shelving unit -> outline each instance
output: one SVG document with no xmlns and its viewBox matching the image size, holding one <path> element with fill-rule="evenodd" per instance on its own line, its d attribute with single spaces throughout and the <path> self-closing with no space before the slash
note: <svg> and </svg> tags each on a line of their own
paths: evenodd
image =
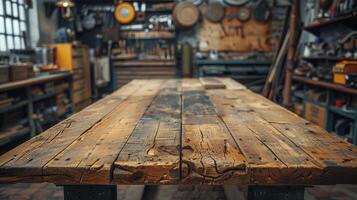
<svg viewBox="0 0 357 200">
<path fill-rule="evenodd" d="M 335 132 L 333 123 L 335 119 L 340 117 L 347 118 L 353 123 L 352 131 L 352 135 L 337 135 L 340 137 L 344 138 L 348 140 L 354 144 L 357 144 L 357 111 L 346 111 L 341 108 L 336 107 L 333 103 L 334 97 L 339 96 L 343 93 L 351 95 L 357 95 L 357 89 L 346 88 L 343 86 L 331 83 L 319 81 L 312 80 L 305 78 L 293 76 L 294 80 L 304 84 L 303 90 L 299 90 L 298 92 L 294 92 L 294 97 L 298 98 L 302 101 L 303 105 L 303 113 L 301 113 L 304 117 L 306 114 L 306 105 L 311 104 L 318 107 L 313 112 L 317 113 L 322 111 L 319 110 L 324 110 L 324 117 L 325 121 L 320 125 L 327 129 L 330 133 Z M 315 88 L 324 88 L 327 93 L 326 96 L 326 100 L 322 102 L 318 102 L 308 98 L 307 92 Z"/>
<path fill-rule="evenodd" d="M 77 112 L 81 110 L 87 106 L 92 103 L 91 78 L 90 66 L 89 59 L 89 48 L 85 45 L 73 45 L 69 43 L 64 43 L 60 44 L 53 44 L 56 48 L 56 63 L 60 68 L 73 72 L 73 83 L 72 88 L 73 92 L 72 99 L 74 106 L 74 110 Z"/>
<path fill-rule="evenodd" d="M 68 116 L 73 113 L 73 107 L 71 98 L 72 94 L 71 83 L 72 85 L 72 74 L 68 72 L 60 72 L 62 73 L 50 74 L 43 74 L 39 76 L 21 81 L 11 82 L 0 85 L 0 95 L 4 95 L 8 98 L 15 99 L 10 103 L 13 105 L 0 108 L 0 121 L 2 129 L 0 132 L 0 145 L 1 147 L 10 145 L 21 139 L 32 137 L 58 122 L 64 119 Z M 54 113 L 52 113 L 55 119 L 55 120 L 44 121 L 45 117 L 42 118 L 37 114 L 46 115 L 40 111 L 46 112 L 44 108 L 54 108 Z M 68 101 L 65 105 L 60 102 L 59 103 L 57 97 L 62 94 L 61 101 L 64 94 Z M 40 87 L 42 95 L 36 96 L 35 94 L 39 89 Z M 47 87 L 51 87 L 51 92 L 45 90 Z M 45 124 L 42 122 L 48 122 Z M 38 126 L 40 123 L 41 127 Z"/>
<path fill-rule="evenodd" d="M 333 62 L 338 62 L 344 60 L 352 61 L 357 60 L 357 59 L 351 58 L 344 58 L 328 56 L 312 56 L 310 57 L 303 57 L 300 59 L 306 60 L 306 61 L 315 63 L 316 62 L 326 61 Z"/>
<path fill-rule="evenodd" d="M 164 79 L 173 78 L 177 76 L 176 63 L 175 61 L 166 60 L 162 61 L 116 61 L 116 59 L 112 59 L 111 63 L 112 69 L 112 88 L 115 89 L 119 88 L 124 85 L 135 79 L 151 79 L 149 78 Z"/>
<path fill-rule="evenodd" d="M 302 113 L 298 113 L 308 118 L 310 114 L 307 112 L 313 112 L 317 116 L 325 118 L 319 121 L 321 125 L 333 134 L 343 138 L 357 145 L 357 108 L 350 108 L 347 110 L 341 107 L 337 107 L 335 104 L 335 100 L 345 100 L 349 102 L 352 98 L 356 98 L 357 94 L 357 88 L 350 88 L 336 83 L 312 79 L 310 78 L 298 76 L 293 76 L 293 80 L 299 87 L 299 85 L 303 87 L 293 93 L 294 98 L 296 98 L 298 102 L 302 102 Z M 304 30 L 321 38 L 321 34 L 337 25 L 343 25 L 352 30 L 357 30 L 357 9 L 354 9 L 329 19 L 316 20 L 310 24 L 304 27 Z M 323 64 L 324 65 L 328 64 L 331 67 L 337 63 L 343 61 L 356 61 L 357 59 L 353 58 L 346 58 L 334 56 L 323 55 L 319 56 L 301 57 L 302 60 L 309 62 L 315 65 Z M 343 120 L 353 125 L 352 126 L 351 134 L 340 135 L 336 134 L 336 127 L 337 122 Z M 309 99 L 308 91 L 318 91 L 317 93 L 322 94 L 325 98 L 324 102 L 319 102 Z M 310 111 L 306 110 L 310 108 Z"/>
<path fill-rule="evenodd" d="M 346 93 L 354 95 L 357 95 L 357 89 L 349 88 L 346 87 L 342 85 L 340 85 L 333 83 L 329 83 L 329 82 L 313 80 L 308 78 L 296 76 L 293 76 L 293 80 L 316 86 L 328 89 L 331 89 L 339 92 Z"/>
<path fill-rule="evenodd" d="M 351 142 L 357 146 L 357 110 L 353 111 L 349 110 L 347 111 L 340 108 L 334 106 L 333 101 L 334 97 L 338 97 L 342 95 L 346 94 L 354 96 L 357 96 L 357 89 L 353 88 L 348 88 L 344 86 L 333 83 L 323 81 L 313 80 L 303 77 L 293 76 L 293 80 L 305 85 L 303 91 L 294 92 L 294 97 L 300 99 L 303 104 L 303 111 L 302 115 L 305 116 L 306 114 L 306 105 L 310 103 L 321 108 L 325 110 L 325 122 L 321 125 L 325 128 L 330 132 Z M 335 129 L 334 125 L 335 120 L 341 118 L 341 117 L 350 120 L 353 125 L 352 128 L 352 135 L 345 135 L 341 136 L 336 134 L 334 129 Z M 327 92 L 327 96 L 326 101 L 322 102 L 317 102 L 312 100 L 308 98 L 307 93 L 310 89 L 315 89 L 313 88 L 318 88 L 323 89 Z M 319 112 L 318 110 L 314 112 Z"/>
<path fill-rule="evenodd" d="M 119 47 L 112 50 L 112 55 L 110 60 L 112 85 L 112 90 L 114 90 L 121 87 L 134 79 L 143 79 L 154 78 L 163 79 L 176 78 L 178 75 L 177 63 L 175 59 L 176 55 L 176 31 L 173 25 L 152 24 L 149 19 L 152 17 L 165 16 L 172 16 L 172 10 L 162 9 L 154 9 L 154 4 L 167 3 L 172 3 L 176 2 L 172 0 L 158 1 L 149 0 L 147 1 L 138 1 L 124 0 L 128 2 L 146 2 L 145 20 L 140 21 L 137 19 L 129 25 L 141 24 L 145 27 L 150 27 L 147 25 L 159 26 L 159 28 L 144 28 L 141 30 L 121 30 L 119 36 L 120 36 Z"/>
<path fill-rule="evenodd" d="M 314 22 L 304 27 L 305 30 L 311 33 L 316 35 L 320 35 L 322 29 L 326 27 L 335 25 L 336 24 L 343 24 L 351 28 L 356 29 L 357 27 L 357 23 L 354 21 L 357 20 L 357 11 L 356 9 L 337 17 L 330 19 L 325 19 L 324 21 Z"/>
</svg>

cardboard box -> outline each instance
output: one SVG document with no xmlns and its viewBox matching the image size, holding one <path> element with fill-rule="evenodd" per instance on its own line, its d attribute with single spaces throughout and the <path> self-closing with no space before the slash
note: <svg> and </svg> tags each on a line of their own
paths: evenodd
<svg viewBox="0 0 357 200">
<path fill-rule="evenodd" d="M 305 106 L 305 118 L 313 123 L 325 128 L 326 124 L 327 111 L 324 107 L 311 103 L 306 103 Z"/>
</svg>

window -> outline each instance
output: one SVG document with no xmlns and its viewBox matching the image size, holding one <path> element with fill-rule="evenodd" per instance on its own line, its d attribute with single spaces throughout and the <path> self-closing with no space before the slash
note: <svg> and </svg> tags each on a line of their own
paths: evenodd
<svg viewBox="0 0 357 200">
<path fill-rule="evenodd" d="M 11 49 L 25 49 L 24 40 L 24 36 L 23 31 L 27 32 L 26 19 L 26 5 L 24 4 L 24 0 L 1 0 L 0 3 L 0 51 L 7 51 Z"/>
</svg>

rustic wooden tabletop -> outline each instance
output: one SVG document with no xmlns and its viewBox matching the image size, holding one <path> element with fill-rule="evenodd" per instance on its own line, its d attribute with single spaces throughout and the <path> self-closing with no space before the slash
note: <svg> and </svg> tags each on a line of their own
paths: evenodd
<svg viewBox="0 0 357 200">
<path fill-rule="evenodd" d="M 35 182 L 49 182 L 57 184 L 94 184 L 99 185 L 122 184 L 191 184 L 298 185 L 357 183 L 357 148 L 257 94 L 250 91 L 240 84 L 228 78 L 205 78 L 199 79 L 153 80 L 135 80 L 112 94 L 90 106 L 5 154 L 0 157 L 0 183 Z"/>
</svg>

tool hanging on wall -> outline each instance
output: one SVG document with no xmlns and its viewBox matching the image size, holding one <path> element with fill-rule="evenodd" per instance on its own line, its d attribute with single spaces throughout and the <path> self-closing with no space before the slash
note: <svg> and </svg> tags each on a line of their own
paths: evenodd
<svg viewBox="0 0 357 200">
<path fill-rule="evenodd" d="M 245 22 L 249 20 L 251 17 L 251 12 L 249 8 L 245 7 L 242 7 L 238 9 L 237 17 L 241 22 Z"/>
<path fill-rule="evenodd" d="M 256 21 L 262 22 L 266 22 L 270 19 L 271 15 L 271 9 L 267 1 L 265 0 L 259 0 L 253 7 L 254 13 L 254 17 Z"/>
<path fill-rule="evenodd" d="M 249 2 L 249 0 L 224 0 L 224 4 L 225 3 L 232 6 L 240 6 L 245 4 Z"/>
<path fill-rule="evenodd" d="M 114 13 L 115 18 L 119 23 L 124 24 L 128 24 L 132 22 L 135 18 L 136 17 L 136 13 L 133 5 L 129 3 L 125 2 L 121 2 L 123 3 L 119 3 L 116 7 Z"/>
<path fill-rule="evenodd" d="M 214 23 L 218 23 L 222 21 L 225 16 L 225 9 L 221 3 L 217 2 L 213 3 L 212 3 L 207 6 L 206 10 L 204 15 L 207 20 Z"/>
<path fill-rule="evenodd" d="M 205 0 L 184 0 L 180 2 L 187 2 L 192 3 L 197 6 L 201 5 Z"/>
<path fill-rule="evenodd" d="M 134 8 L 137 14 L 137 21 L 145 21 L 146 4 L 147 3 L 142 2 L 140 6 L 137 3 L 138 2 L 133 3 L 138 5 L 134 5 Z M 140 7 L 140 10 L 139 8 Z"/>
<path fill-rule="evenodd" d="M 82 21 L 83 28 L 87 30 L 92 30 L 96 25 L 96 17 L 95 19 L 94 14 L 89 14 L 85 16 Z"/>
<path fill-rule="evenodd" d="M 193 3 L 187 2 L 181 2 L 183 3 L 178 3 L 175 7 L 173 13 L 173 20 L 176 27 L 183 29 L 190 28 L 194 26 L 198 22 L 200 15 L 200 13 L 198 9 Z"/>
</svg>

